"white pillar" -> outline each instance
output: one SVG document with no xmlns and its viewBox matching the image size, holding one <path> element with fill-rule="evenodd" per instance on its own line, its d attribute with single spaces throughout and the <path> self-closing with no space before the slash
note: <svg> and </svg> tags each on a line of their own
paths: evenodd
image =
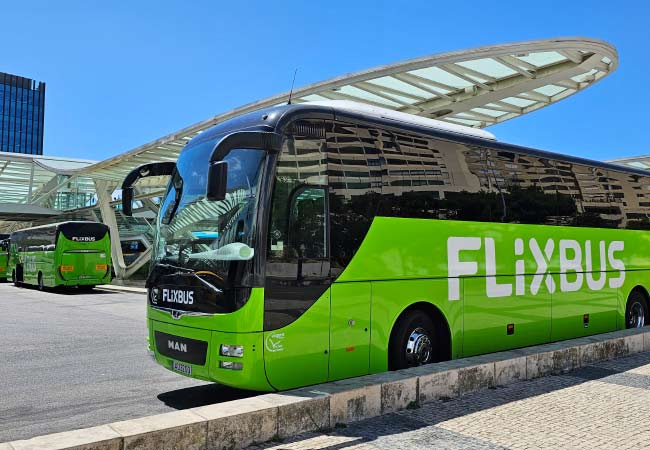
<svg viewBox="0 0 650 450">
<path fill-rule="evenodd" d="M 114 268 L 115 274 L 118 279 L 124 279 L 126 274 L 127 267 L 125 263 L 121 247 L 121 241 L 114 208 L 110 205 L 111 199 L 111 194 L 115 188 L 106 181 L 102 180 L 94 180 L 97 196 L 99 209 L 101 213 L 103 221 L 109 228 L 111 236 L 111 255 Z"/>
</svg>

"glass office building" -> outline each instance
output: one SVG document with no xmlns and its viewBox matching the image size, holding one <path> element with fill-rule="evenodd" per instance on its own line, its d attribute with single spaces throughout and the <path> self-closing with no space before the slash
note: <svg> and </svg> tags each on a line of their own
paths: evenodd
<svg viewBox="0 0 650 450">
<path fill-rule="evenodd" d="M 18 76 L 0 72 L 0 151 L 7 152 L 41 155 L 43 154 L 43 129 L 44 117 L 45 83 Z"/>
</svg>

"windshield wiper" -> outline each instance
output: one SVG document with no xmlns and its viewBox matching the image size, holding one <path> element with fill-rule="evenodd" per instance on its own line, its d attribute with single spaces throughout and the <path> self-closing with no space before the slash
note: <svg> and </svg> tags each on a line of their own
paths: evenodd
<svg viewBox="0 0 650 450">
<path fill-rule="evenodd" d="M 158 263 L 155 268 L 169 269 L 178 271 L 174 274 L 181 273 L 188 274 L 199 280 L 203 284 L 210 289 L 211 289 L 218 293 L 223 293 L 223 290 L 215 286 L 197 275 L 193 269 L 182 267 L 164 263 Z"/>
<path fill-rule="evenodd" d="M 156 266 L 158 268 L 167 269 L 171 269 L 179 271 L 179 272 L 192 273 L 195 271 L 193 270 L 185 267 L 177 266 L 165 263 L 157 263 Z"/>
</svg>

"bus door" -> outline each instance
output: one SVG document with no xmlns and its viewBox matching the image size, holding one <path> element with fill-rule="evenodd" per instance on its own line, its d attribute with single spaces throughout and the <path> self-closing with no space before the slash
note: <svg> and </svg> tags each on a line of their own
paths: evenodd
<svg viewBox="0 0 650 450">
<path fill-rule="evenodd" d="M 315 384 L 327 381 L 329 368 L 330 290 L 329 230 L 327 186 L 313 175 L 321 161 L 323 139 L 294 137 L 282 150 L 274 183 L 268 233 L 265 285 L 264 338 L 264 355 L 267 378 L 275 389 L 287 389 L 301 385 Z M 296 169 L 297 165 L 284 162 L 298 157 L 305 169 Z"/>
</svg>

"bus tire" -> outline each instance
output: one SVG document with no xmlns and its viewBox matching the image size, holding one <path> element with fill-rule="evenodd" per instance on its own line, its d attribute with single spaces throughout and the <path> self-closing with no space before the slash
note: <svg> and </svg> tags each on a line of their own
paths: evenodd
<svg viewBox="0 0 650 450">
<path fill-rule="evenodd" d="M 649 315 L 648 300 L 642 291 L 635 289 L 630 294 L 627 301 L 625 318 L 626 322 L 626 328 L 639 328 L 643 327 L 649 323 Z"/>
<path fill-rule="evenodd" d="M 39 272 L 38 275 L 38 290 L 40 291 L 44 291 L 45 287 L 44 285 L 42 272 Z"/>
<path fill-rule="evenodd" d="M 436 340 L 435 341 L 436 329 L 433 320 L 423 311 L 419 309 L 413 309 L 405 313 L 399 318 L 392 331 L 388 351 L 389 370 L 395 370 L 427 364 L 434 361 Z"/>
<path fill-rule="evenodd" d="M 16 274 L 16 269 L 12 270 L 12 281 L 14 285 L 15 286 L 19 286 L 19 285 Z"/>
</svg>

